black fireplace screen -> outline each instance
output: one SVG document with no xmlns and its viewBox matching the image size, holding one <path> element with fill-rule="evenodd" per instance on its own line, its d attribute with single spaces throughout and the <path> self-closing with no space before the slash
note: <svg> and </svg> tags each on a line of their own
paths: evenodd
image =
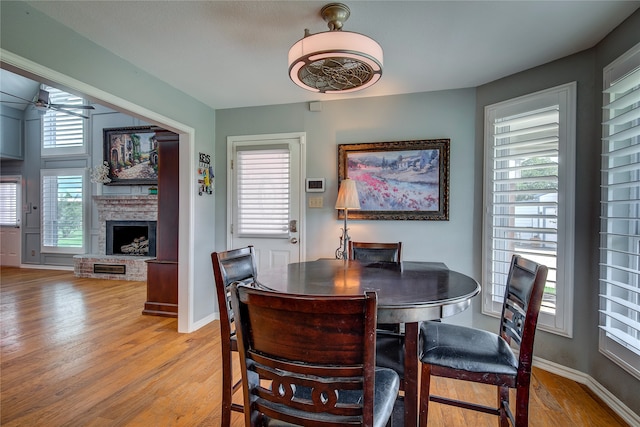
<svg viewBox="0 0 640 427">
<path fill-rule="evenodd" d="M 106 255 L 120 255 L 143 256 L 156 257 L 156 221 L 106 221 Z"/>
</svg>

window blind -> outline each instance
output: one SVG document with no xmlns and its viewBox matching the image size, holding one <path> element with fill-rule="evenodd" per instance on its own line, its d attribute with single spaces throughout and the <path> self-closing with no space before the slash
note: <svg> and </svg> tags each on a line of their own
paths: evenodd
<svg viewBox="0 0 640 427">
<path fill-rule="evenodd" d="M 559 125 L 559 104 L 548 107 L 508 116 L 496 117 L 493 122 L 493 173 L 491 182 L 492 194 L 491 214 L 492 218 L 491 259 L 491 282 L 488 288 L 492 300 L 502 303 L 511 259 L 514 252 L 549 267 L 549 275 L 546 284 L 542 310 L 555 315 L 556 307 L 556 278 L 555 270 L 557 253 Z"/>
<path fill-rule="evenodd" d="M 621 76 L 616 76 L 616 70 L 624 69 L 624 64 L 605 69 L 604 90 L 602 175 L 600 259 L 600 311 L 601 349 L 634 375 L 640 378 L 640 95 L 640 44 L 636 49 L 635 59 L 631 57 L 635 67 Z M 615 342 L 620 348 L 610 346 L 608 340 Z"/>
<path fill-rule="evenodd" d="M 58 148 L 70 148 L 83 147 L 84 143 L 84 121 L 85 119 L 51 109 L 47 109 L 43 117 L 43 146 L 44 150 Z M 49 92 L 49 100 L 51 104 L 83 105 L 83 99 L 74 95 L 70 94 L 49 86 L 43 88 Z M 68 108 L 71 111 L 81 113 L 81 111 Z"/>
<path fill-rule="evenodd" d="M 236 180 L 237 186 L 237 208 L 236 231 L 240 237 L 247 237 L 288 238 L 290 193 L 291 187 L 289 170 L 290 160 L 289 148 L 285 146 L 266 149 L 253 149 L 249 147 L 240 147 L 237 151 Z"/>
<path fill-rule="evenodd" d="M 18 195 L 18 182 L 0 182 L 0 226 L 8 226 L 17 227 L 20 225 L 19 204 L 17 199 Z"/>
<path fill-rule="evenodd" d="M 83 248 L 83 175 L 61 170 L 42 170 L 42 248 Z"/>
</svg>

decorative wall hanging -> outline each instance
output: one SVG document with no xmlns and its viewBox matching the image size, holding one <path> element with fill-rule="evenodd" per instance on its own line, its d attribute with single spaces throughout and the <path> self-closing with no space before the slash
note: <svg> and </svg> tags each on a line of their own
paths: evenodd
<svg viewBox="0 0 640 427">
<path fill-rule="evenodd" d="M 361 209 L 347 212 L 350 219 L 389 220 L 449 220 L 449 139 L 350 144 L 338 144 L 338 177 L 340 182 L 347 177 L 356 182 Z M 343 219 L 344 210 L 338 210 L 338 218 Z"/>
<path fill-rule="evenodd" d="M 144 127 L 108 128 L 103 129 L 104 143 L 104 158 L 109 167 L 109 177 L 112 181 L 105 185 L 156 185 L 158 180 L 158 144 L 155 133 L 149 125 Z"/>
<path fill-rule="evenodd" d="M 211 156 L 203 153 L 199 153 L 198 180 L 198 195 L 208 194 L 212 194 L 214 185 L 214 177 L 213 168 L 211 165 Z"/>
</svg>

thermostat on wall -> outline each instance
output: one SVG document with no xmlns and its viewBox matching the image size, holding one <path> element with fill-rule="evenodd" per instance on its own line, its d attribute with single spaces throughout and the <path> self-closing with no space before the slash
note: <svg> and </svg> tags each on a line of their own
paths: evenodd
<svg viewBox="0 0 640 427">
<path fill-rule="evenodd" d="M 324 192 L 325 190 L 325 179 L 323 178 L 307 178 L 306 181 L 306 192 Z"/>
</svg>

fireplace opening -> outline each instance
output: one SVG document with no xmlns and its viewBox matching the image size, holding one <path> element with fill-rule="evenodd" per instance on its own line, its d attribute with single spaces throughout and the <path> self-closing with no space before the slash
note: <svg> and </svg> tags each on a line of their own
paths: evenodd
<svg viewBox="0 0 640 427">
<path fill-rule="evenodd" d="M 156 257 L 156 233 L 157 221 L 106 221 L 106 255 L 122 255 L 141 256 Z"/>
</svg>

